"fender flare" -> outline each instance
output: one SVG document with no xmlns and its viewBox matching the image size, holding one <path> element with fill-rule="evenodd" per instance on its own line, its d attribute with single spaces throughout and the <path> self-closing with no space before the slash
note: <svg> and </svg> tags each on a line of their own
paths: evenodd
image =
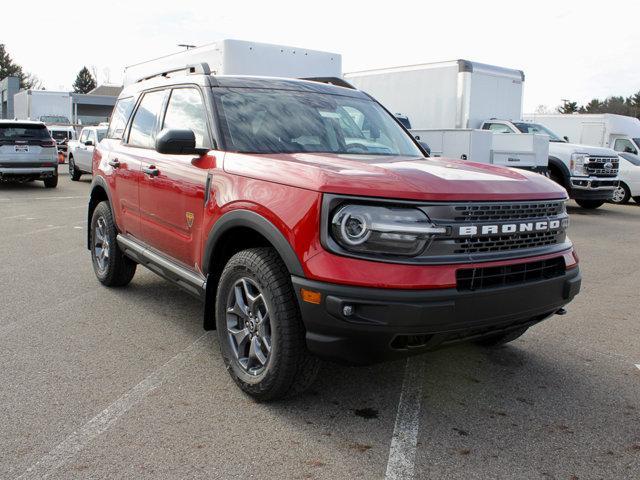
<svg viewBox="0 0 640 480">
<path fill-rule="evenodd" d="M 107 196 L 109 204 L 113 212 L 113 205 L 110 190 L 107 183 L 105 179 L 100 176 L 94 176 L 91 184 L 90 191 L 89 200 L 87 208 L 87 247 L 90 251 L 91 247 L 91 219 L 93 211 L 96 206 L 93 201 L 94 193 L 96 191 L 97 187 L 101 187 L 105 192 Z"/>
<path fill-rule="evenodd" d="M 247 210 L 234 210 L 223 215 L 217 220 L 208 236 L 205 246 L 202 264 L 203 273 L 208 276 L 209 272 L 209 266 L 219 241 L 226 232 L 235 227 L 248 227 L 258 232 L 270 242 L 282 258 L 290 273 L 293 275 L 304 277 L 304 271 L 297 255 L 281 231 L 272 223 L 264 217 L 254 212 Z"/>
</svg>

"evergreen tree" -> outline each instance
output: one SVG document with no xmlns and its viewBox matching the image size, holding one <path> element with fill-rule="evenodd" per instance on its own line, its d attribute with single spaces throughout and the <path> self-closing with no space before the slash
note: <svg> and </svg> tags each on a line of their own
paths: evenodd
<svg viewBox="0 0 640 480">
<path fill-rule="evenodd" d="M 97 86 L 94 78 L 86 66 L 84 66 L 79 72 L 73 85 L 74 91 L 76 93 L 81 93 L 85 94 L 92 90 Z"/>
<path fill-rule="evenodd" d="M 563 105 L 562 105 L 558 107 L 557 108 L 558 113 L 567 114 L 576 113 L 578 110 L 578 106 L 577 102 L 573 102 L 568 100 L 563 100 Z"/>
<path fill-rule="evenodd" d="M 0 44 L 0 80 L 6 78 L 4 77 L 13 76 L 18 77 L 20 82 L 20 89 L 26 89 L 33 88 L 37 82 L 41 87 L 41 83 L 36 77 L 24 72 L 21 66 L 15 63 L 7 51 L 4 44 Z"/>
</svg>

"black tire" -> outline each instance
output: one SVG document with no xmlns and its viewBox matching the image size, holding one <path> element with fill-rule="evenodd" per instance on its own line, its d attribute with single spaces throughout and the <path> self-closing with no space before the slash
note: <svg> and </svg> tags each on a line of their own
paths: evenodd
<svg viewBox="0 0 640 480">
<path fill-rule="evenodd" d="M 74 161 L 73 156 L 69 156 L 68 160 L 69 172 L 72 181 L 77 181 L 80 179 L 82 172 L 78 170 L 76 166 Z"/>
<path fill-rule="evenodd" d="M 631 197 L 631 193 L 629 188 L 624 182 L 620 182 L 618 187 L 614 191 L 613 197 L 610 201 L 615 204 L 627 204 Z"/>
<path fill-rule="evenodd" d="M 587 209 L 596 209 L 603 205 L 606 202 L 603 200 L 576 200 L 576 203 L 581 207 Z"/>
<path fill-rule="evenodd" d="M 634 203 L 640 204 L 640 196 L 634 196 L 633 199 L 636 202 Z"/>
<path fill-rule="evenodd" d="M 122 253 L 117 243 L 117 231 L 109 203 L 104 201 L 96 206 L 91 219 L 91 254 L 93 267 L 97 278 L 103 285 L 111 287 L 119 287 L 127 285 L 135 274 L 137 264 Z M 100 248 L 99 253 L 106 249 L 106 258 L 99 256 L 97 248 Z"/>
<path fill-rule="evenodd" d="M 56 188 L 58 184 L 58 177 L 57 168 L 53 176 L 48 178 L 44 179 L 44 184 L 45 188 Z"/>
<path fill-rule="evenodd" d="M 514 330 L 510 332 L 492 336 L 487 337 L 476 340 L 475 343 L 484 347 L 497 347 L 508 343 L 518 338 L 524 334 L 528 330 L 528 326 L 520 329 Z"/>
<path fill-rule="evenodd" d="M 228 371 L 235 382 L 243 391 L 260 401 L 267 401 L 295 395 L 307 389 L 316 378 L 320 363 L 318 359 L 310 355 L 306 347 L 304 328 L 288 270 L 274 248 L 251 248 L 235 254 L 226 265 L 220 277 L 216 298 L 216 323 L 221 353 Z M 236 305 L 237 287 L 248 298 L 247 284 L 252 289 L 254 302 L 244 302 L 245 310 L 254 314 L 245 315 L 243 310 L 228 311 L 230 304 Z M 252 372 L 251 345 L 255 341 L 263 351 L 267 337 L 270 348 L 267 355 L 263 355 L 264 363 L 254 356 L 258 362 Z M 247 331 L 241 343 L 231 332 L 230 328 L 241 335 Z M 266 321 L 260 324 L 260 316 L 268 311 L 268 326 Z M 243 327 L 236 329 L 236 323 Z M 268 335 L 264 334 L 268 327 Z M 249 321 L 252 326 L 249 331 Z"/>
</svg>

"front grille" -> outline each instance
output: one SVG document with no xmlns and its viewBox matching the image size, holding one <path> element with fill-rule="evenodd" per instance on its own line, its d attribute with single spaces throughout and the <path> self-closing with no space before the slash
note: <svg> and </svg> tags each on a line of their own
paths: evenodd
<svg viewBox="0 0 640 480">
<path fill-rule="evenodd" d="M 475 204 L 459 205 L 454 207 L 455 215 L 455 221 L 467 222 L 476 221 L 500 221 L 523 220 L 559 215 L 564 209 L 564 201 L 552 201 L 550 202 L 512 203 L 503 204 L 499 203 Z"/>
<path fill-rule="evenodd" d="M 465 238 L 456 240 L 457 248 L 454 253 L 459 254 L 466 254 L 490 252 L 497 252 L 539 247 L 558 243 L 558 232 L 549 231 L 545 232 L 527 233 L 512 235 L 484 237 Z"/>
<path fill-rule="evenodd" d="M 585 164 L 586 172 L 590 175 L 604 177 L 613 177 L 617 176 L 619 167 L 619 159 L 616 157 L 599 157 L 589 156 L 589 163 Z M 604 166 L 609 163 L 611 164 L 611 168 L 607 169 Z"/>
<path fill-rule="evenodd" d="M 558 257 L 552 259 L 504 266 L 461 269 L 456 272 L 456 281 L 457 289 L 461 291 L 472 291 L 489 288 L 520 284 L 558 277 L 564 274 L 566 269 L 563 257 Z"/>
</svg>

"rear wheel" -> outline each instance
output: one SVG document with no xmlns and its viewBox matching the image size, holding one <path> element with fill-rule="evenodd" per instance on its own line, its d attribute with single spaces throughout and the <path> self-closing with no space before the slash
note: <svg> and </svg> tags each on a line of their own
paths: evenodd
<svg viewBox="0 0 640 480">
<path fill-rule="evenodd" d="M 91 221 L 91 255 L 95 275 L 102 284 L 115 287 L 127 285 L 134 276 L 137 264 L 123 254 L 117 243 L 117 231 L 111 210 L 107 201 L 103 201 L 97 205 L 93 213 Z"/>
<path fill-rule="evenodd" d="M 491 336 L 474 341 L 477 344 L 486 347 L 495 347 L 503 345 L 512 341 L 518 338 L 524 334 L 528 330 L 528 326 L 524 328 L 518 329 L 507 333 Z"/>
<path fill-rule="evenodd" d="M 73 156 L 69 156 L 68 163 L 69 173 L 72 181 L 77 181 L 79 180 L 81 176 L 81 172 L 79 171 L 75 165 L 75 160 L 74 162 Z"/>
<path fill-rule="evenodd" d="M 267 401 L 297 394 L 311 385 L 318 372 L 319 361 L 306 350 L 305 334 L 297 302 L 287 268 L 273 248 L 253 248 L 239 252 L 230 259 L 220 277 L 216 299 L 216 324 L 221 352 L 229 373 L 238 386 L 245 392 L 259 400 Z"/>
<path fill-rule="evenodd" d="M 44 179 L 44 184 L 45 188 L 56 188 L 58 183 L 58 175 L 57 168 L 53 176 L 48 178 Z"/>
<path fill-rule="evenodd" d="M 620 182 L 619 186 L 614 190 L 613 195 L 611 202 L 617 204 L 624 204 L 628 203 L 631 197 L 631 193 L 628 187 L 624 182 Z"/>
<path fill-rule="evenodd" d="M 606 202 L 603 200 L 576 200 L 576 203 L 583 208 L 588 209 L 596 209 L 603 205 Z"/>
</svg>

